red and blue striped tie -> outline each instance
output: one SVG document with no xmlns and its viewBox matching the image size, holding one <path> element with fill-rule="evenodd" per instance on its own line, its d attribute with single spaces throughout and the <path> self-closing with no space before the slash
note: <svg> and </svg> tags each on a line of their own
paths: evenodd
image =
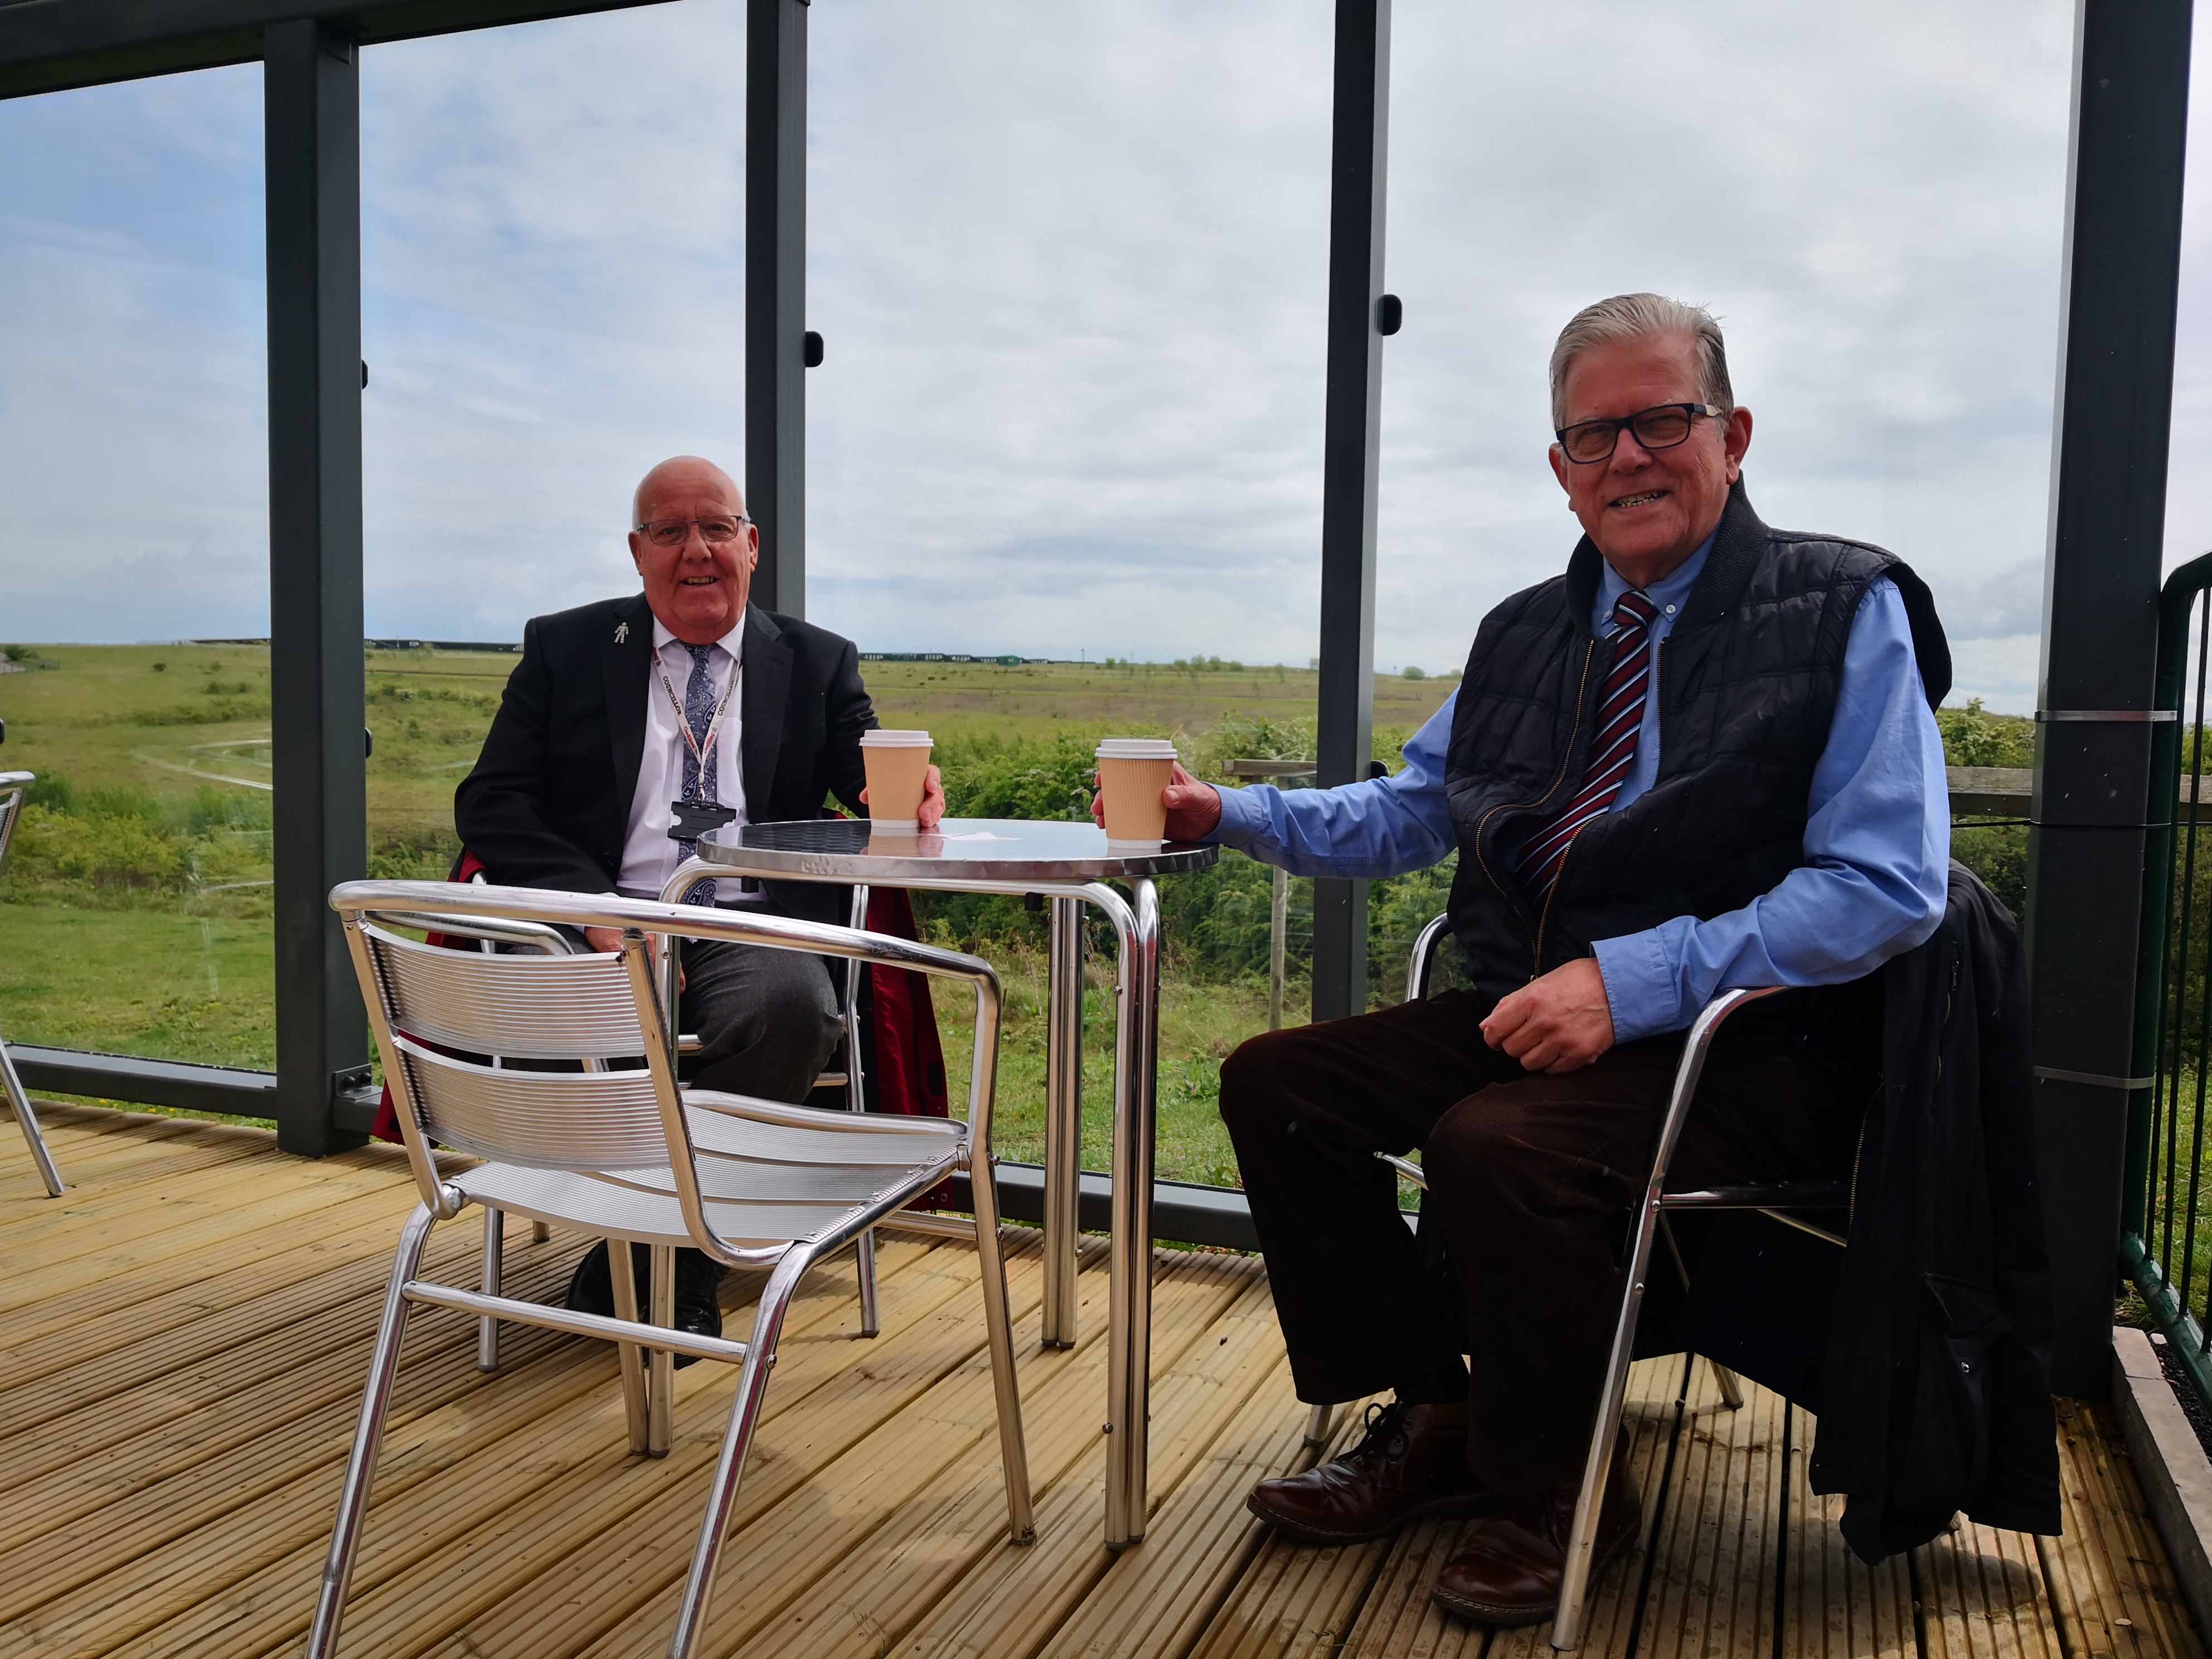
<svg viewBox="0 0 2212 1659">
<path fill-rule="evenodd" d="M 1530 840 L 1519 855 L 1516 870 L 1524 886 L 1540 901 L 1549 892 L 1572 840 L 1586 823 L 1610 809 L 1633 763 L 1648 689 L 1652 653 L 1650 629 L 1658 613 L 1654 605 L 1640 592 L 1632 590 L 1621 595 L 1613 610 L 1615 658 L 1605 687 L 1583 785 L 1564 811 Z"/>
</svg>

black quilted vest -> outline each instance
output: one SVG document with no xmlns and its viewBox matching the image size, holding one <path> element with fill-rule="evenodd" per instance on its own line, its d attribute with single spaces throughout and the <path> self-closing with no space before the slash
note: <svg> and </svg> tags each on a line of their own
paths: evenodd
<svg viewBox="0 0 2212 1659">
<path fill-rule="evenodd" d="M 1613 647 L 1590 631 L 1602 556 L 1585 537 L 1565 574 L 1508 599 L 1483 620 L 1463 674 L 1447 758 L 1446 788 L 1461 852 L 1450 913 L 1476 988 L 1493 999 L 1590 950 L 1595 940 L 1639 932 L 1686 914 L 1703 920 L 1747 905 L 1802 863 L 1810 779 L 1828 738 L 1850 623 L 1869 583 L 1887 574 L 1906 600 L 1920 671 L 1932 707 L 1949 690 L 1949 654 L 1924 585 L 1894 556 L 1860 543 L 1770 529 L 1756 517 L 1740 482 L 1730 494 L 1710 556 L 1655 665 L 1662 763 L 1652 789 L 1626 807 L 1596 817 L 1576 836 L 1550 893 L 1540 904 L 1516 878 L 1513 857 L 1534 828 L 1548 821 L 1579 788 Z"/>
</svg>

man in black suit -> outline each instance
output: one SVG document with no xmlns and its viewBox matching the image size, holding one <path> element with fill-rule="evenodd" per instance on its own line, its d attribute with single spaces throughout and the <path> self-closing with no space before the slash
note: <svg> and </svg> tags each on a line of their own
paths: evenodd
<svg viewBox="0 0 2212 1659">
<path fill-rule="evenodd" d="M 456 792 L 455 826 L 500 884 L 653 898 L 694 843 L 670 839 L 673 801 L 703 801 L 734 809 L 738 824 L 819 817 L 830 795 L 859 812 L 866 802 L 860 735 L 878 724 L 849 640 L 747 603 L 759 542 L 737 485 L 712 462 L 681 456 L 657 465 L 637 487 L 629 542 L 643 592 L 533 619 L 477 765 Z M 684 945 L 682 1026 L 702 1038 L 694 1086 L 794 1102 L 805 1099 L 842 1032 L 836 988 L 824 957 L 696 939 Z M 760 884 L 724 878 L 694 891 L 693 900 L 842 922 L 841 890 L 811 884 Z M 690 1250 L 679 1255 L 677 1316 L 683 1328 L 720 1333 L 714 1264 Z M 568 1299 L 586 1311 L 613 1311 L 605 1245 L 580 1265 Z M 938 770 L 932 767 L 920 817 L 927 826 L 944 811 Z M 618 949 L 614 930 L 587 929 L 596 949 Z"/>
</svg>

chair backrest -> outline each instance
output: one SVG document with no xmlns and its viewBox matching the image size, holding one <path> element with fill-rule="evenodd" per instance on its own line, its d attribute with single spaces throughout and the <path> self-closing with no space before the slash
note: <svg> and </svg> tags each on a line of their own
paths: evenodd
<svg viewBox="0 0 2212 1659">
<path fill-rule="evenodd" d="M 4 874 L 9 850 L 16 823 L 21 814 L 29 785 L 35 781 L 35 775 L 27 771 L 0 772 L 0 874 Z"/>
<path fill-rule="evenodd" d="M 340 884 L 330 894 L 357 970 L 419 1191 L 437 1217 L 450 1218 L 457 1199 L 431 1156 L 434 1141 L 502 1162 L 582 1173 L 668 1171 L 690 1234 L 716 1259 L 732 1265 L 768 1265 L 781 1249 L 742 1247 L 721 1239 L 706 1207 L 690 1121 L 676 1079 L 673 1036 L 652 963 L 651 937 L 701 938 L 883 964 L 970 983 L 977 996 L 965 1140 L 988 1157 L 1001 1003 L 998 976 L 987 962 L 954 951 L 847 927 L 606 896 L 420 882 L 360 881 Z M 428 926 L 465 933 L 518 922 L 566 928 L 620 928 L 625 943 L 621 953 L 530 956 L 440 950 L 402 937 L 393 927 Z"/>
<path fill-rule="evenodd" d="M 672 1159 L 655 1076 L 644 1061 L 650 1039 L 628 973 L 619 955 L 487 955 L 431 947 L 398 936 L 364 918 L 352 933 L 404 1132 L 472 1154 L 530 1167 L 587 1171 L 668 1167 Z"/>
</svg>

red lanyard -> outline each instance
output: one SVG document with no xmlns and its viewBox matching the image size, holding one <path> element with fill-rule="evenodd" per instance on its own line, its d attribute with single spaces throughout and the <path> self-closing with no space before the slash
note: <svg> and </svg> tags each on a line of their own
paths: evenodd
<svg viewBox="0 0 2212 1659">
<path fill-rule="evenodd" d="M 655 667 L 676 715 L 678 730 L 696 762 L 701 787 L 709 799 L 717 797 L 720 792 L 708 780 L 708 757 L 714 753 L 721 724 L 742 674 L 742 659 L 735 659 L 730 680 L 714 709 L 703 742 L 693 733 L 681 701 L 678 696 L 659 651 L 654 652 Z"/>
</svg>

